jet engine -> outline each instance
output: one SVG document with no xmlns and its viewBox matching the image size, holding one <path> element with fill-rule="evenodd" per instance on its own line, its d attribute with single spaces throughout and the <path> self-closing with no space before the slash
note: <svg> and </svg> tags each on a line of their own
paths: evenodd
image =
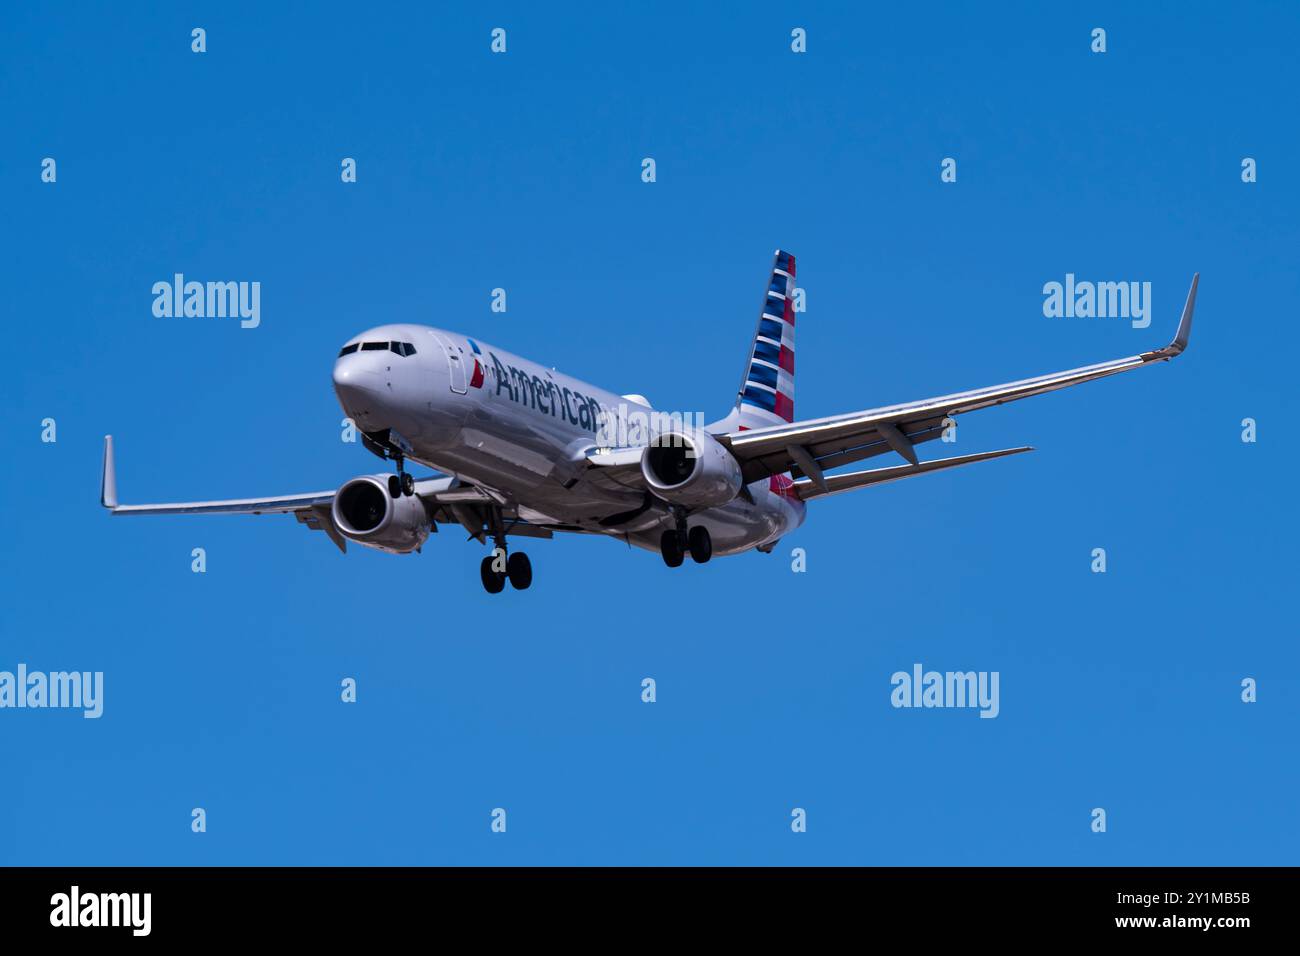
<svg viewBox="0 0 1300 956">
<path fill-rule="evenodd" d="M 416 495 L 404 495 L 395 499 L 390 495 L 386 475 L 354 478 L 339 488 L 334 497 L 331 512 L 334 523 L 340 532 L 349 539 L 365 546 L 392 553 L 408 553 L 421 547 L 429 535 L 430 519 L 420 498 Z"/>
<path fill-rule="evenodd" d="M 701 431 L 689 433 L 671 432 L 658 435 L 642 454 L 641 468 L 644 479 L 655 494 L 668 502 L 690 508 L 713 507 L 723 505 L 735 498 L 743 484 L 740 465 L 728 450 L 709 434 Z"/>
</svg>

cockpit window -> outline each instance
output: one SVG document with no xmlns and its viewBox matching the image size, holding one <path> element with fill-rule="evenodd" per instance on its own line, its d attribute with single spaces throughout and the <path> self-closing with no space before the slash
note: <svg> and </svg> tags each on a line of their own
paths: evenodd
<svg viewBox="0 0 1300 956">
<path fill-rule="evenodd" d="M 354 343 L 343 348 L 339 353 L 340 357 L 358 350 L 365 351 L 388 351 L 401 356 L 408 356 L 416 354 L 415 346 L 408 342 L 385 341 L 381 342 L 374 342 Z"/>
</svg>

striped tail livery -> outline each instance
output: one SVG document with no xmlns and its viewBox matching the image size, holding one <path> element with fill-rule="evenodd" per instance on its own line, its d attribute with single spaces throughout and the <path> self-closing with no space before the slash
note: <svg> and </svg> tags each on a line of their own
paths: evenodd
<svg viewBox="0 0 1300 956">
<path fill-rule="evenodd" d="M 796 263 L 793 254 L 777 249 L 764 297 L 744 378 L 738 393 L 732 418 L 741 430 L 791 423 L 794 419 L 794 348 L 795 316 L 794 307 Z"/>
</svg>

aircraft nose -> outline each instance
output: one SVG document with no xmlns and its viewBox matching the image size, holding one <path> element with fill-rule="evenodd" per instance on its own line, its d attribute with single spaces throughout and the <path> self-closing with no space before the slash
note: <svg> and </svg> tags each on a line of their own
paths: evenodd
<svg viewBox="0 0 1300 956">
<path fill-rule="evenodd" d="M 356 420 L 376 412 L 385 396 L 385 384 L 381 375 L 367 368 L 367 364 L 350 355 L 336 361 L 333 371 L 333 381 L 336 394 L 345 410 Z"/>
<path fill-rule="evenodd" d="M 350 360 L 350 356 L 337 360 L 333 369 L 333 380 L 336 388 L 362 388 L 373 387 L 378 381 L 378 376 L 371 370 L 366 368 L 360 363 Z"/>
</svg>

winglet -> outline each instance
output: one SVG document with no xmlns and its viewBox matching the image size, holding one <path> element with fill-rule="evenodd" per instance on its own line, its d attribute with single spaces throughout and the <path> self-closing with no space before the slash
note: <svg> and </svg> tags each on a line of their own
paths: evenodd
<svg viewBox="0 0 1300 956">
<path fill-rule="evenodd" d="M 1195 273 L 1188 294 L 1175 338 L 1170 348 L 1176 354 L 1180 354 L 1187 346 L 1190 334 L 1199 278 L 1199 273 Z"/>
<path fill-rule="evenodd" d="M 1143 354 L 1142 358 L 1147 361 L 1173 358 L 1181 354 L 1188 345 L 1199 279 L 1199 273 L 1195 273 L 1193 278 L 1174 340 L 1164 348 Z"/>
<path fill-rule="evenodd" d="M 118 505 L 116 486 L 112 436 L 105 436 L 102 476 L 101 481 L 101 505 L 110 510 L 115 510 Z"/>
</svg>

